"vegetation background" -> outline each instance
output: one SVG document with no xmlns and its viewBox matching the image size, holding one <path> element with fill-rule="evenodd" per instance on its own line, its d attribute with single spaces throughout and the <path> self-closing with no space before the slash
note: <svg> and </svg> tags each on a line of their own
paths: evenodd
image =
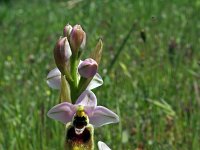
<svg viewBox="0 0 200 150">
<path fill-rule="evenodd" d="M 55 67 L 52 51 L 57 40 L 62 34 L 62 30 L 66 23 L 82 25 L 87 34 L 87 44 L 85 50 L 85 59 L 95 46 L 99 38 L 103 38 L 104 48 L 102 61 L 98 72 L 104 77 L 104 85 L 94 91 L 97 95 L 99 105 L 107 106 L 121 117 L 120 124 L 108 125 L 95 130 L 95 143 L 100 140 L 104 142 L 114 150 L 189 150 L 200 150 L 200 54 L 199 50 L 200 40 L 200 0 L 173 0 L 169 1 L 161 0 L 75 0 L 68 1 L 54 0 L 17 0 L 0 0 L 0 102 L 0 150 L 47 150 L 63 149 L 63 141 L 65 134 L 64 125 L 47 117 L 47 111 L 58 102 L 58 91 L 50 89 L 45 82 L 48 71 Z"/>
</svg>

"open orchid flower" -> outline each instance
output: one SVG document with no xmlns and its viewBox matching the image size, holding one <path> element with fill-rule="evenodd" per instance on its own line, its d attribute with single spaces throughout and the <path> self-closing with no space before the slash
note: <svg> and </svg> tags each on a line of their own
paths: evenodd
<svg viewBox="0 0 200 150">
<path fill-rule="evenodd" d="M 49 72 L 47 76 L 47 83 L 51 88 L 56 89 L 60 89 L 61 85 L 61 73 L 58 68 L 55 68 Z M 102 85 L 103 83 L 103 81 L 101 77 L 97 72 L 89 84 L 87 88 L 87 90 L 91 90 Z"/>
<path fill-rule="evenodd" d="M 77 115 L 85 113 L 88 118 L 88 122 L 94 126 L 95 127 L 100 127 L 100 126 L 112 123 L 116 123 L 119 122 L 119 118 L 115 113 L 108 109 L 102 106 L 97 106 L 97 100 L 95 95 L 92 91 L 86 90 L 79 96 L 79 97 L 74 105 L 70 103 L 66 102 L 61 103 L 55 106 L 49 110 L 47 115 L 51 118 L 59 121 L 65 124 L 66 124 L 69 122 L 73 122 L 74 117 L 78 116 Z"/>
<path fill-rule="evenodd" d="M 111 150 L 104 142 L 100 141 L 98 143 L 98 149 L 101 150 Z"/>
</svg>

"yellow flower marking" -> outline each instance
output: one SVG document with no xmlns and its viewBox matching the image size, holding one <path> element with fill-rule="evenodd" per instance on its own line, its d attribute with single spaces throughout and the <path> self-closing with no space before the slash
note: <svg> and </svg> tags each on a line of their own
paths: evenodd
<svg viewBox="0 0 200 150">
<path fill-rule="evenodd" d="M 81 105 L 77 107 L 76 115 L 79 117 L 87 116 L 84 111 L 84 106 L 81 106 Z"/>
</svg>

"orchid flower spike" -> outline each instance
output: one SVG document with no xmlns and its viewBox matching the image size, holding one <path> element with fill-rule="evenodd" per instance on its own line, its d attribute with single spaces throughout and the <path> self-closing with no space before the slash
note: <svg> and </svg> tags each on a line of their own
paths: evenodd
<svg viewBox="0 0 200 150">
<path fill-rule="evenodd" d="M 86 90 L 79 96 L 79 97 L 74 105 L 70 103 L 66 102 L 61 103 L 55 106 L 49 110 L 47 115 L 51 118 L 59 121 L 65 124 L 69 123 L 67 122 L 72 122 L 75 127 L 76 128 L 81 129 L 87 125 L 88 123 L 93 125 L 95 127 L 99 127 L 107 124 L 120 122 L 119 121 L 119 117 L 113 112 L 107 108 L 106 108 L 102 106 L 97 106 L 97 100 L 95 95 L 92 91 Z M 76 121 L 76 117 L 81 117 L 85 118 L 86 121 L 81 125 L 77 125 L 75 119 Z"/>
<path fill-rule="evenodd" d="M 98 143 L 98 149 L 101 150 L 111 150 L 104 142 L 100 141 Z"/>
</svg>

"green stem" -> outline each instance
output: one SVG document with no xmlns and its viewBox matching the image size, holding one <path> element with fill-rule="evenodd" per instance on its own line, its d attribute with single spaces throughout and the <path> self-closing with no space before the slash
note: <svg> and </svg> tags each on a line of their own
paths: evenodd
<svg viewBox="0 0 200 150">
<path fill-rule="evenodd" d="M 88 78 L 81 77 L 78 87 L 78 95 L 80 95 L 87 87 L 93 78 L 94 77 Z"/>
<path fill-rule="evenodd" d="M 72 102 L 74 103 L 75 102 L 77 98 L 78 88 L 78 84 L 77 69 L 77 65 L 78 67 L 77 62 L 77 55 L 73 56 L 72 54 L 71 65 L 71 74 L 73 81 L 70 85 L 71 87 L 71 92 Z"/>
<path fill-rule="evenodd" d="M 77 61 L 75 57 L 72 61 L 72 65 L 71 65 L 72 67 L 71 70 L 72 68 L 71 72 L 74 83 L 74 84 L 77 88 Z"/>
<path fill-rule="evenodd" d="M 73 79 L 70 75 L 68 70 L 66 69 L 64 69 L 64 73 L 61 74 L 65 75 L 66 80 L 67 80 L 70 85 L 73 83 Z"/>
</svg>

